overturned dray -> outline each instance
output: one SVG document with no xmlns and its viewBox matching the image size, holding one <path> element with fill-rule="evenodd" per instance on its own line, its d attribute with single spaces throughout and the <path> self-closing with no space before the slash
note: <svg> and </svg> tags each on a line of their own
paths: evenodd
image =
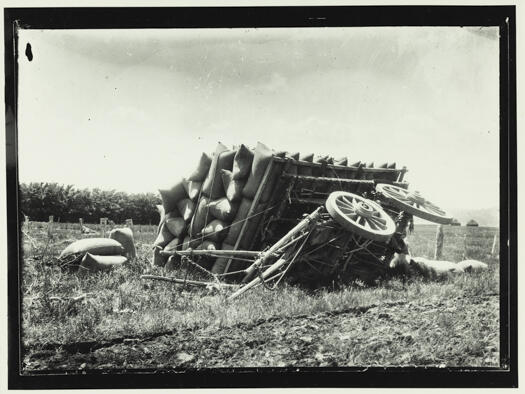
<svg viewBox="0 0 525 394">
<path fill-rule="evenodd" d="M 320 157 L 272 151 L 261 143 L 252 151 L 243 146 L 235 150 L 218 150 L 212 157 L 203 186 L 217 179 L 217 166 L 223 154 L 231 155 L 231 169 L 221 168 L 223 181 L 225 173 L 245 173 L 245 179 L 237 178 L 238 197 L 232 199 L 231 185 L 233 177 L 229 176 L 230 182 L 223 182 L 216 195 L 200 187 L 191 219 L 186 230 L 180 230 L 186 234 L 183 242 L 177 241 L 175 248 L 158 252 L 172 260 L 183 259 L 210 271 L 217 278 L 246 283 L 241 292 L 257 285 L 273 286 L 285 277 L 292 283 L 298 282 L 313 287 L 333 284 L 334 280 L 345 281 L 356 278 L 369 282 L 385 273 L 392 255 L 406 250 L 403 239 L 414 214 L 438 223 L 450 223 L 451 217 L 415 192 L 409 192 L 404 177 L 407 168 L 397 169 L 395 163 L 386 163 L 376 168 L 370 163 L 357 162 L 350 164 L 346 158 L 335 160 L 327 156 Z M 209 223 L 219 220 L 214 214 L 226 199 L 231 222 L 207 229 Z M 241 160 L 235 160 L 242 155 L 252 160 L 244 160 L 244 167 L 249 163 L 251 169 L 239 171 Z M 201 230 L 195 231 L 197 221 Z M 220 211 L 216 216 L 225 217 Z"/>
</svg>

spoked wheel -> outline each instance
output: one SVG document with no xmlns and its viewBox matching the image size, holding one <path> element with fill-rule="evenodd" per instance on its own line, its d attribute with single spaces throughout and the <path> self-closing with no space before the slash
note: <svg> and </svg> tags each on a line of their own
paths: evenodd
<svg viewBox="0 0 525 394">
<path fill-rule="evenodd" d="M 376 190 L 381 193 L 390 200 L 391 203 L 398 208 L 413 215 L 435 223 L 443 224 L 447 224 L 451 223 L 452 219 L 447 213 L 437 206 L 429 201 L 423 198 L 418 191 L 409 191 L 399 187 L 387 184 L 376 184 Z"/>
<path fill-rule="evenodd" d="M 325 204 L 327 210 L 337 223 L 345 229 L 361 236 L 375 241 L 388 242 L 395 231 L 396 227 L 395 223 L 390 217 L 377 203 L 352 193 L 339 191 L 330 194 Z"/>
</svg>

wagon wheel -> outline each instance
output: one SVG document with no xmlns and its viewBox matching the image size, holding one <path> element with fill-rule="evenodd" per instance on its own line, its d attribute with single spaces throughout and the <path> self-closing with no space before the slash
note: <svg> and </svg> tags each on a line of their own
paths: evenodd
<svg viewBox="0 0 525 394">
<path fill-rule="evenodd" d="M 390 217 L 377 203 L 352 193 L 341 191 L 337 191 L 330 194 L 325 204 L 327 210 L 337 223 L 347 230 L 371 240 L 377 241 L 388 242 L 395 231 L 396 227 L 395 223 Z"/>
<path fill-rule="evenodd" d="M 437 206 L 429 201 L 423 198 L 418 191 L 409 191 L 399 187 L 387 184 L 377 184 L 375 189 L 389 199 L 392 205 L 413 215 L 427 220 L 433 222 L 441 224 L 447 224 L 451 223 L 452 219 L 447 213 Z"/>
</svg>

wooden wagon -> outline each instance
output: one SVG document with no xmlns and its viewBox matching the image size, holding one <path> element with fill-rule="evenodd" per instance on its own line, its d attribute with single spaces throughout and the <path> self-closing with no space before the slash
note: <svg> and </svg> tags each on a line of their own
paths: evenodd
<svg viewBox="0 0 525 394">
<path fill-rule="evenodd" d="M 221 250 L 198 250 L 187 248 L 161 253 L 167 255 L 191 260 L 197 264 L 204 260 L 215 259 L 212 270 L 216 278 L 227 279 L 247 284 L 233 294 L 234 298 L 252 287 L 261 284 L 272 286 L 286 276 L 288 281 L 296 282 L 315 287 L 356 279 L 369 282 L 384 274 L 388 268 L 388 264 L 395 252 L 407 252 L 403 239 L 414 215 L 439 223 L 448 224 L 452 219 L 442 210 L 415 192 L 410 192 L 404 178 L 407 168 L 396 169 L 394 164 L 384 164 L 378 168 L 358 162 L 348 166 L 346 161 L 335 164 L 327 157 L 314 162 L 298 160 L 298 156 L 273 154 L 265 164 L 265 169 L 245 217 L 230 224 L 238 227 L 235 243 Z"/>
</svg>

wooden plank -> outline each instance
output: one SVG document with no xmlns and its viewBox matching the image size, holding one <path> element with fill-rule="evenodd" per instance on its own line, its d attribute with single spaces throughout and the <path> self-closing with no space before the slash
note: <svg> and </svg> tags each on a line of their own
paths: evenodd
<svg viewBox="0 0 525 394">
<path fill-rule="evenodd" d="M 281 176 L 285 178 L 294 178 L 297 180 L 303 180 L 319 182 L 337 183 L 360 184 L 374 184 L 374 180 L 356 179 L 333 178 L 329 177 L 318 177 L 314 176 L 298 175 L 283 173 Z"/>
<path fill-rule="evenodd" d="M 258 204 L 261 197 L 263 191 L 268 181 L 269 175 L 273 167 L 276 157 L 272 157 L 270 161 L 267 166 L 260 185 L 252 202 L 252 204 L 248 212 L 247 217 L 248 218 L 253 215 L 254 211 Z M 234 246 L 233 250 L 237 250 L 246 230 L 248 223 L 249 219 L 244 221 L 237 239 Z M 229 268 L 231 264 L 232 259 L 230 258 L 227 262 L 224 269 L 223 273 L 227 273 Z"/>
</svg>

